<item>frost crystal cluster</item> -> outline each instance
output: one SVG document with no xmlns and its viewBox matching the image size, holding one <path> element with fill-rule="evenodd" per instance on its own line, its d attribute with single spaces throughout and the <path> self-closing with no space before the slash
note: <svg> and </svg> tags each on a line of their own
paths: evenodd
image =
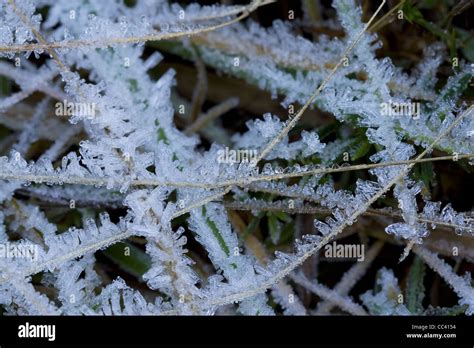
<svg viewBox="0 0 474 348">
<path fill-rule="evenodd" d="M 470 84 L 472 65 L 459 56 L 448 80 L 438 81 L 438 70 L 452 62 L 443 43 L 435 41 L 424 47 L 423 57 L 410 70 L 377 53 L 384 46 L 376 31 L 377 22 L 389 9 L 364 13 L 355 0 L 335 0 L 328 10 L 330 18 L 317 21 L 305 5 L 300 18 L 294 18 L 294 12 L 264 28 L 251 14 L 263 14 L 275 1 L 255 0 L 246 5 L 181 5 L 163 0 L 112 1 L 78 0 L 0 0 L 0 308 L 4 315 L 207 315 L 211 314 L 286 315 L 348 313 L 357 315 L 474 314 L 474 291 L 469 273 L 461 274 L 458 266 L 474 261 L 474 216 L 471 211 L 455 211 L 454 204 L 433 200 L 437 160 L 468 174 L 472 183 L 474 148 L 474 110 L 463 96 Z M 363 244 L 366 253 L 342 274 L 332 270 L 331 258 L 324 258 L 323 246 L 332 242 Z M 424 276 L 428 269 L 438 273 L 457 297 L 458 303 L 442 306 L 422 305 L 425 291 Z M 219 155 L 229 149 L 255 152 L 251 161 L 219 161 Z M 247 88 L 241 94 L 235 86 L 218 99 L 210 72 L 217 78 Z M 387 251 L 388 264 L 367 280 L 373 261 Z M 272 96 L 246 107 L 242 98 L 254 93 Z M 301 32 L 310 25 L 340 33 L 305 35 Z M 363 279 L 366 292 L 354 294 L 350 291 Z M 389 268 L 409 263 L 402 274 Z"/>
</svg>

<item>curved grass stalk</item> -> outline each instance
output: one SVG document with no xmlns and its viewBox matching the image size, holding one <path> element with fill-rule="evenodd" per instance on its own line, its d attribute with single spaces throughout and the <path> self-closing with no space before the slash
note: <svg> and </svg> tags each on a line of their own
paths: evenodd
<svg viewBox="0 0 474 348">
<path fill-rule="evenodd" d="M 17 52 L 49 50 L 50 54 L 52 50 L 65 48 L 72 49 L 83 47 L 106 47 L 117 44 L 134 44 L 142 42 L 165 40 L 204 33 L 219 29 L 240 21 L 248 16 L 260 6 L 271 3 L 271 1 L 253 0 L 250 4 L 240 9 L 239 16 L 231 20 L 219 24 L 187 31 L 168 33 L 162 33 L 130 37 L 119 37 L 96 40 L 76 40 L 53 42 L 48 42 L 44 39 L 39 39 L 38 32 L 31 28 L 41 43 L 35 44 L 27 44 L 4 46 L 0 46 L 0 52 Z M 19 13 L 14 4 L 14 0 L 8 0 L 10 4 L 14 7 L 16 13 L 22 16 L 22 20 L 26 19 L 24 15 Z M 54 60 L 58 57 L 52 54 Z M 60 67 L 65 69 L 65 66 Z"/>
<path fill-rule="evenodd" d="M 353 266 L 344 274 L 339 282 L 334 286 L 333 291 L 334 291 L 343 296 L 347 296 L 353 287 L 365 274 L 373 261 L 379 253 L 383 246 L 385 242 L 379 240 L 375 242 L 367 252 L 363 261 L 362 262 L 358 262 Z M 317 309 L 315 312 L 316 315 L 327 315 L 335 304 L 329 301 L 324 301 L 319 304 Z"/>
<path fill-rule="evenodd" d="M 257 175 L 248 177 L 229 180 L 213 183 L 162 181 L 154 179 L 136 179 L 129 182 L 129 186 L 159 186 L 180 187 L 210 189 L 216 189 L 231 186 L 239 186 L 244 187 L 256 182 L 277 180 L 293 178 L 311 175 L 320 175 L 377 168 L 392 166 L 398 166 L 408 164 L 412 165 L 420 163 L 458 159 L 463 159 L 474 158 L 474 154 L 463 154 L 455 157 L 451 156 L 434 157 L 423 159 L 415 159 L 403 161 L 395 161 L 347 166 L 343 166 L 335 168 L 319 168 L 292 172 L 288 173 L 268 174 Z M 95 185 L 100 186 L 105 186 L 110 180 L 110 178 L 102 177 L 64 177 L 57 175 L 45 175 L 25 174 L 3 173 L 0 172 L 0 180 L 14 180 L 39 183 L 48 183 L 61 182 L 65 184 Z M 117 183 L 123 183 L 118 180 Z"/>
<path fill-rule="evenodd" d="M 223 196 L 227 194 L 232 188 L 233 187 L 228 187 L 222 191 L 209 196 L 197 202 L 191 204 L 187 207 L 180 210 L 176 212 L 172 215 L 171 219 L 174 219 L 189 212 L 194 209 L 206 204 L 217 199 L 218 198 Z"/>
<path fill-rule="evenodd" d="M 198 118 L 190 125 L 184 130 L 184 134 L 189 135 L 197 132 L 200 130 L 213 120 L 218 118 L 230 110 L 236 107 L 239 103 L 238 98 L 230 98 L 217 105 L 211 108 L 205 112 L 200 114 Z"/>
<path fill-rule="evenodd" d="M 200 16 L 192 17 L 187 21 L 193 22 L 211 20 L 219 19 L 220 18 L 229 17 L 244 12 L 249 6 L 242 5 L 238 6 L 232 6 L 235 8 L 227 9 L 215 15 L 207 16 L 198 17 Z M 255 9 L 254 10 L 260 7 L 276 2 L 278 0 L 263 0 L 259 2 L 261 3 L 255 5 Z"/>
<path fill-rule="evenodd" d="M 312 95 L 303 106 L 279 133 L 260 153 L 255 160 L 255 164 L 261 161 L 289 132 L 296 125 L 303 114 L 314 101 L 319 94 L 320 94 L 327 84 L 332 78 L 341 65 L 342 65 L 349 54 L 361 39 L 364 34 L 367 30 L 384 5 L 386 0 L 383 0 L 381 4 L 360 32 L 346 49 L 338 62 Z"/>
<path fill-rule="evenodd" d="M 258 204 L 246 202 L 232 201 L 224 201 L 224 206 L 229 209 L 235 210 L 264 211 L 283 211 L 292 214 L 331 214 L 332 210 L 328 208 L 313 206 L 301 206 L 290 208 L 288 204 L 284 205 L 283 204 L 273 205 L 264 201 L 258 203 Z M 250 190 L 258 192 L 264 192 L 281 196 L 309 201 L 316 203 L 320 203 L 320 201 L 309 196 L 305 196 L 296 194 L 291 194 L 277 190 L 253 188 L 249 188 Z M 403 219 L 401 211 L 397 210 L 374 209 L 370 208 L 361 215 L 368 216 L 382 216 L 397 219 Z M 468 230 L 469 227 L 459 225 L 442 221 L 424 218 L 424 217 L 417 216 L 416 221 L 430 225 L 435 225 L 441 227 L 459 230 Z"/>
<path fill-rule="evenodd" d="M 426 264 L 427 264 L 445 280 L 452 288 L 457 295 L 461 298 L 463 303 L 469 306 L 466 314 L 473 314 L 474 310 L 474 289 L 468 281 L 457 275 L 449 265 L 437 256 L 437 254 L 432 252 L 421 246 L 417 245 L 414 248 L 415 253 L 421 257 Z"/>
<path fill-rule="evenodd" d="M 42 260 L 31 267 L 24 270 L 20 273 L 15 273 L 15 277 L 25 278 L 40 272 L 46 269 L 53 269 L 67 261 L 75 259 L 91 252 L 95 252 L 109 245 L 113 244 L 134 235 L 131 231 L 127 230 L 112 236 L 109 236 L 101 240 L 86 244 L 74 249 L 70 250 L 69 251 L 48 259 Z M 5 277 L 0 275 L 0 284 L 8 282 L 13 278 L 11 277 Z"/>
<path fill-rule="evenodd" d="M 345 296 L 334 290 L 332 290 L 323 285 L 319 284 L 316 282 L 312 282 L 305 278 L 301 273 L 297 275 L 292 275 L 291 278 L 296 283 L 320 297 L 328 301 L 346 311 L 351 314 L 355 315 L 364 316 L 368 314 L 362 306 L 354 302 L 346 295 Z"/>
<path fill-rule="evenodd" d="M 354 221 L 362 214 L 376 201 L 381 197 L 394 185 L 408 173 L 415 164 L 411 164 L 406 166 L 391 180 L 386 184 L 364 204 L 348 217 L 344 222 L 340 224 L 329 233 L 322 238 L 320 242 L 313 246 L 296 259 L 291 261 L 275 274 L 267 278 L 252 288 L 247 289 L 243 292 L 231 293 L 220 298 L 213 299 L 208 302 L 209 307 L 223 305 L 237 302 L 249 297 L 254 296 L 265 291 L 272 286 L 288 275 L 305 261 L 319 250 Z M 471 106 L 444 130 L 439 135 L 422 153 L 417 156 L 417 159 L 421 159 L 432 150 L 438 141 L 451 132 L 453 128 L 460 124 L 463 118 L 474 110 L 474 106 Z"/>
<path fill-rule="evenodd" d="M 343 63 L 345 58 L 352 50 L 362 37 L 365 32 L 373 20 L 386 2 L 383 0 L 381 4 L 362 30 L 361 31 L 354 40 L 351 45 L 348 46 L 338 63 L 331 72 L 313 94 L 305 104 L 291 120 L 288 124 L 260 153 L 251 163 L 256 166 L 260 160 L 264 158 L 266 154 L 270 152 L 284 137 L 296 124 L 301 117 L 304 112 L 309 106 L 316 97 L 320 94 L 323 89 L 333 76 L 337 70 Z M 232 186 L 228 186 L 219 196 L 219 194 L 215 195 L 216 197 L 223 196 L 232 189 Z M 193 205 L 193 206 L 197 208 L 199 202 Z M 206 203 L 205 200 L 200 202 Z"/>
</svg>

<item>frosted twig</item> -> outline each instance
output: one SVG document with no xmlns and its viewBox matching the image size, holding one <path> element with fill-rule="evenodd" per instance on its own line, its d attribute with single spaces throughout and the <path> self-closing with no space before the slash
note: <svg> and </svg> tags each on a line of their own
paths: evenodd
<svg viewBox="0 0 474 348">
<path fill-rule="evenodd" d="M 79 40 L 61 41 L 48 43 L 44 40 L 38 40 L 41 42 L 37 44 L 25 44 L 6 46 L 0 46 L 0 52 L 13 52 L 36 51 L 47 50 L 51 52 L 51 50 L 66 48 L 71 49 L 90 46 L 95 47 L 107 47 L 116 44 L 132 44 L 150 41 L 157 41 L 177 38 L 185 36 L 194 35 L 219 29 L 240 21 L 248 16 L 252 12 L 261 6 L 262 0 L 253 0 L 252 3 L 242 8 L 239 16 L 231 20 L 219 24 L 187 31 L 167 33 L 160 33 L 141 36 L 125 37 L 119 37 L 95 40 Z M 14 5 L 13 0 L 8 0 L 13 7 Z M 265 0 L 264 4 L 272 3 Z"/>
<path fill-rule="evenodd" d="M 184 130 L 185 134 L 189 135 L 197 132 L 204 127 L 213 120 L 218 118 L 239 104 L 239 98 L 230 98 L 211 108 L 206 112 L 201 114 L 194 123 L 193 123 Z"/>
<path fill-rule="evenodd" d="M 218 198 L 223 196 L 228 193 L 231 189 L 231 187 L 228 187 L 222 191 L 215 194 L 209 196 L 197 202 L 193 203 L 187 207 L 180 210 L 174 213 L 171 218 L 174 219 L 189 212 L 195 208 L 197 208 L 208 203 L 217 199 Z"/>
<path fill-rule="evenodd" d="M 192 182 L 162 181 L 155 179 L 135 179 L 128 182 L 130 186 L 158 186 L 181 187 L 208 189 L 212 189 L 221 188 L 229 186 L 247 186 L 255 182 L 276 180 L 300 177 L 310 175 L 321 175 L 341 172 L 352 171 L 408 164 L 413 165 L 419 163 L 449 160 L 453 160 L 454 156 L 444 156 L 423 159 L 419 158 L 403 161 L 395 161 L 347 166 L 343 166 L 336 168 L 319 168 L 292 172 L 288 173 L 270 174 L 264 174 L 213 183 L 199 182 Z M 67 184 L 94 185 L 106 185 L 110 180 L 110 178 L 89 176 L 85 177 L 78 177 L 70 176 L 62 178 L 56 175 L 42 175 L 26 174 L 0 173 L 0 180 L 15 180 L 39 183 L 60 181 Z M 460 159 L 474 158 L 474 154 L 467 154 L 463 155 L 459 155 L 455 158 Z M 116 183 L 123 183 L 117 179 Z"/>
<path fill-rule="evenodd" d="M 436 272 L 451 286 L 454 291 L 462 300 L 461 302 L 469 306 L 467 314 L 474 314 L 474 288 L 469 284 L 468 280 L 461 277 L 454 273 L 453 269 L 445 262 L 434 253 L 419 245 L 415 245 L 413 249 L 415 253 L 421 257 L 426 264 L 427 264 Z"/>
<path fill-rule="evenodd" d="M 370 19 L 363 29 L 352 43 L 352 44 L 348 46 L 343 55 L 338 63 L 331 72 L 299 111 L 297 114 L 279 134 L 272 140 L 256 158 L 252 163 L 253 165 L 257 165 L 260 160 L 265 157 L 266 154 L 271 151 L 296 124 L 299 119 L 312 102 L 323 89 L 335 73 L 338 68 L 344 62 L 344 58 L 350 53 L 362 36 L 385 3 L 385 0 L 383 0 L 382 3 Z M 232 186 L 229 186 L 223 191 L 222 196 L 231 190 Z"/>
<path fill-rule="evenodd" d="M 283 211 L 292 214 L 328 214 L 333 213 L 331 209 L 322 207 L 303 205 L 290 208 L 288 202 L 280 202 L 276 205 L 265 201 L 255 202 L 223 201 L 223 203 L 228 209 L 239 210 L 264 211 Z M 308 201 L 320 204 L 320 200 L 316 199 L 312 196 L 286 192 L 274 189 L 252 187 L 252 186 L 247 189 L 256 192 L 264 192 L 280 196 L 291 198 L 300 199 L 304 201 Z M 417 216 L 416 221 L 430 225 L 458 230 L 470 230 L 470 227 L 460 225 L 443 221 Z M 388 210 L 383 208 L 381 209 L 368 208 L 362 215 L 367 216 L 382 216 L 397 219 L 403 219 L 402 211 L 392 209 Z M 466 219 L 468 223 L 474 219 Z M 464 214 L 469 214 L 469 212 L 465 212 Z"/>
<path fill-rule="evenodd" d="M 255 163 L 256 164 L 266 156 L 288 133 L 295 126 L 306 110 L 313 102 L 317 96 L 321 93 L 324 88 L 334 75 L 338 69 L 344 62 L 347 57 L 352 50 L 360 40 L 384 5 L 386 0 L 383 0 L 381 4 L 369 20 L 361 31 L 356 37 L 351 44 L 347 47 L 342 56 L 336 65 L 320 85 L 294 117 L 292 117 L 285 127 L 281 130 L 277 136 L 263 149 L 257 157 Z"/>
<path fill-rule="evenodd" d="M 132 236 L 133 236 L 133 231 L 125 231 L 92 243 L 81 246 L 73 250 L 70 250 L 62 254 L 42 260 L 31 267 L 24 270 L 20 273 L 15 274 L 15 276 L 24 278 L 42 271 L 46 269 L 53 269 L 67 261 L 80 257 L 90 252 L 94 252 L 108 246 Z M 9 277 L 0 276 L 0 285 L 11 280 L 11 278 Z"/>
<path fill-rule="evenodd" d="M 208 83 L 206 67 L 199 55 L 196 49 L 190 44 L 193 54 L 195 62 L 195 66 L 197 71 L 197 77 L 195 86 L 192 97 L 190 117 L 191 121 L 195 121 L 197 117 L 201 112 L 201 109 L 204 102 L 205 101 L 208 88 Z"/>
<path fill-rule="evenodd" d="M 289 274 L 320 249 L 340 233 L 360 215 L 366 211 L 371 205 L 381 197 L 394 185 L 410 171 L 414 164 L 410 164 L 405 166 L 400 172 L 381 189 L 369 199 L 353 213 L 342 223 L 336 227 L 329 233 L 324 236 L 319 243 L 313 246 L 296 259 L 288 263 L 277 273 L 251 288 L 246 289 L 244 292 L 236 293 L 231 293 L 222 297 L 211 300 L 209 305 L 223 305 L 241 300 L 263 292 Z M 417 156 L 417 160 L 423 158 L 427 153 L 431 151 L 438 141 L 451 132 L 453 128 L 460 124 L 463 118 L 474 110 L 474 106 L 471 106 L 446 128 L 439 135 L 421 154 Z"/>
<path fill-rule="evenodd" d="M 311 282 L 307 279 L 301 274 L 291 275 L 291 279 L 296 283 L 320 297 L 328 301 L 346 311 L 354 315 L 369 315 L 362 306 L 354 302 L 347 296 L 342 295 L 336 291 L 328 288 L 316 282 Z"/>
<path fill-rule="evenodd" d="M 365 274 L 370 266 L 372 262 L 379 253 L 383 246 L 385 242 L 379 240 L 375 242 L 367 252 L 363 261 L 362 262 L 358 262 L 353 266 L 343 275 L 341 279 L 333 289 L 336 292 L 343 296 L 347 296 L 353 287 Z M 334 305 L 335 304 L 328 301 L 324 301 L 319 304 L 317 309 L 315 312 L 316 315 L 326 315 L 330 312 Z"/>
<path fill-rule="evenodd" d="M 284 281 L 281 281 L 272 288 L 272 293 L 278 303 L 289 312 L 296 315 L 305 315 L 306 311 L 299 298 L 294 292 L 292 287 Z M 245 237 L 245 243 L 246 247 L 254 256 L 258 261 L 261 266 L 265 266 L 269 259 L 265 248 L 259 240 L 254 236 L 248 233 Z M 238 214 L 229 213 L 230 220 L 241 235 L 244 236 L 245 229 L 241 227 L 244 224 Z M 293 296 L 293 301 L 289 302 L 289 295 Z"/>
</svg>

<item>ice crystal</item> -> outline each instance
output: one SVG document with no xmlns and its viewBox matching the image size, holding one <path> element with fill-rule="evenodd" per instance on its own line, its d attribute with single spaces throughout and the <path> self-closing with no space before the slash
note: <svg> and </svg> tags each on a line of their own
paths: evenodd
<svg viewBox="0 0 474 348">
<path fill-rule="evenodd" d="M 279 20 L 266 28 L 251 20 L 227 24 L 254 11 L 259 1 L 246 6 L 168 4 L 166 0 L 126 2 L 27 0 L 0 3 L 0 56 L 0 76 L 17 86 L 0 99 L 0 124 L 8 130 L 8 137 L 1 134 L 0 179 L 0 245 L 34 251 L 34 257 L 8 257 L 0 262 L 0 303 L 7 314 L 31 315 L 46 314 L 58 315 L 215 314 L 225 309 L 247 315 L 307 314 L 309 310 L 285 277 L 352 314 L 404 315 L 411 313 L 398 297 L 402 291 L 392 270 L 380 269 L 375 288 L 359 297 L 365 307 L 343 293 L 291 273 L 306 260 L 313 260 L 322 246 L 367 215 L 377 216 L 394 243 L 407 243 L 406 254 L 412 249 L 450 284 L 469 314 L 474 314 L 471 280 L 457 275 L 443 260 L 423 246 L 432 228 L 451 228 L 463 238 L 473 238 L 473 215 L 455 211 L 452 205 L 429 201 L 424 175 L 413 175 L 411 160 L 428 156 L 434 148 L 454 156 L 473 153 L 474 111 L 459 101 L 472 74 L 464 61 L 442 87 L 436 76 L 446 54 L 443 45 L 437 42 L 424 49 L 423 58 L 410 75 L 387 58 L 377 58 L 381 42 L 376 34 L 363 30 L 362 9 L 353 1 L 333 1 L 338 20 L 329 25 L 346 33 L 342 39 L 321 35 L 313 41 L 298 34 L 298 24 Z M 199 94 L 208 87 L 201 75 L 190 103 L 175 94 L 176 72 L 162 64 L 161 50 L 194 59 L 199 70 L 204 64 L 222 73 L 238 77 L 279 99 L 288 113 L 278 116 L 274 109 L 246 122 L 231 135 L 213 115 L 220 105 L 200 114 Z M 137 249 L 138 278 L 146 292 L 118 277 L 106 282 L 96 268 L 101 251 L 118 263 L 130 256 L 130 244 Z M 316 108 L 330 114 L 343 125 L 335 131 L 315 126 L 307 119 L 300 130 L 294 123 L 307 109 Z M 343 176 L 341 188 L 328 173 L 344 172 L 350 161 L 366 157 L 372 162 L 349 170 L 370 168 L 370 176 Z M 315 212 L 321 213 L 305 232 L 288 214 Z M 408 114 L 387 112 L 387 105 L 418 103 Z M 255 161 L 239 161 L 223 157 L 232 150 L 253 154 Z M 248 226 L 232 209 L 250 210 Z M 68 206 L 75 211 L 61 221 L 52 205 L 61 215 Z M 123 246 L 129 250 L 117 256 L 110 247 Z M 37 281 L 54 295 L 54 300 L 36 287 Z M 262 235 L 260 227 L 268 228 L 268 239 L 261 243 Z M 282 245 L 293 239 L 294 252 Z M 238 98 L 231 98 L 230 107 L 238 106 Z M 162 39 L 177 39 L 160 47 Z M 46 63 L 34 60 L 46 53 Z M 323 82 L 325 87 L 308 99 Z M 336 65 L 341 57 L 350 63 Z"/>
</svg>

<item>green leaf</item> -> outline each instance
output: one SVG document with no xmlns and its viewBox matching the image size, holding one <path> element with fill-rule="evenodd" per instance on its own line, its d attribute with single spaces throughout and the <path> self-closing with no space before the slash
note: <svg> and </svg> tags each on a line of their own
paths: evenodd
<svg viewBox="0 0 474 348">
<path fill-rule="evenodd" d="M 353 153 L 351 160 L 355 161 L 356 160 L 363 157 L 370 151 L 371 145 L 365 136 L 362 136 L 358 138 L 357 144 Z"/>
<path fill-rule="evenodd" d="M 423 313 L 423 315 L 428 316 L 454 316 L 461 315 L 465 313 L 467 309 L 467 305 L 456 305 L 452 307 L 435 307 L 429 306 Z"/>
<path fill-rule="evenodd" d="M 275 211 L 271 213 L 274 214 L 278 219 L 282 221 L 287 222 L 287 223 L 292 221 L 291 217 L 286 213 L 282 211 Z"/>
<path fill-rule="evenodd" d="M 138 91 L 138 83 L 136 79 L 130 79 L 126 80 L 128 81 L 130 89 L 130 91 L 134 93 Z"/>
<path fill-rule="evenodd" d="M 474 62 L 474 37 L 471 38 L 467 40 L 469 41 L 467 41 L 462 49 L 462 51 L 464 55 L 470 62 Z"/>
<path fill-rule="evenodd" d="M 402 10 L 405 17 L 408 22 L 411 23 L 418 20 L 423 19 L 423 16 L 419 9 L 413 5 L 411 1 L 406 1 L 404 5 Z"/>
<path fill-rule="evenodd" d="M 170 144 L 168 139 L 162 127 L 158 128 L 158 142 L 161 141 L 162 141 L 167 145 L 169 145 Z"/>
<path fill-rule="evenodd" d="M 422 313 L 424 309 L 422 303 L 424 296 L 425 290 L 423 282 L 425 274 L 426 266 L 420 258 L 416 256 L 413 262 L 408 275 L 406 291 L 406 304 L 409 311 L 414 314 L 418 314 Z"/>
<path fill-rule="evenodd" d="M 124 271 L 135 277 L 140 280 L 142 279 L 142 275 L 150 269 L 151 265 L 151 260 L 148 254 L 146 254 L 143 250 L 128 242 L 118 242 L 104 250 L 103 253 L 105 256 L 116 264 Z"/>
<path fill-rule="evenodd" d="M 246 228 L 243 232 L 241 237 L 239 241 L 239 244 L 243 244 L 243 242 L 247 237 L 249 235 L 254 232 L 258 225 L 265 214 L 264 212 L 260 212 L 257 216 L 253 217 L 249 223 Z"/>
<path fill-rule="evenodd" d="M 268 225 L 271 242 L 276 245 L 279 242 L 282 230 L 281 225 L 281 224 L 275 214 L 269 213 L 268 214 Z"/>
<path fill-rule="evenodd" d="M 206 216 L 206 212 L 207 212 L 204 206 L 203 205 L 202 211 L 202 215 L 207 217 L 206 218 L 206 223 L 209 227 L 217 240 L 222 250 L 223 250 L 227 257 L 231 256 L 230 255 L 230 250 L 224 239 L 219 231 L 215 222 L 210 219 L 210 218 Z"/>
<path fill-rule="evenodd" d="M 3 76 L 0 76 L 0 95 L 6 96 L 10 94 L 11 92 L 11 80 Z"/>
<path fill-rule="evenodd" d="M 291 222 L 286 224 L 282 229 L 279 242 L 280 244 L 289 243 L 291 244 L 294 238 L 295 224 L 292 220 Z"/>
<path fill-rule="evenodd" d="M 413 171 L 413 178 L 417 181 L 422 181 L 427 189 L 429 189 L 433 182 L 434 178 L 434 168 L 433 163 L 427 162 L 421 162 L 423 163 L 418 163 L 415 167 Z"/>
</svg>

